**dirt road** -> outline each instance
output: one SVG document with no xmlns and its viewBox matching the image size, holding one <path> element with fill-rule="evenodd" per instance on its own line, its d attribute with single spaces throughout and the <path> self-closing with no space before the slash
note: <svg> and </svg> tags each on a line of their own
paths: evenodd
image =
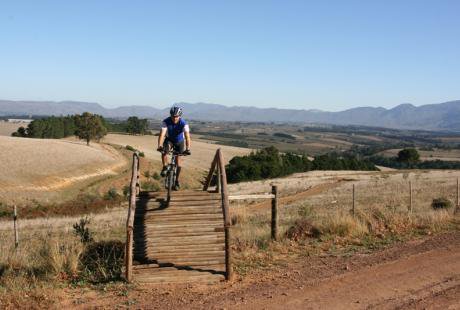
<svg viewBox="0 0 460 310">
<path fill-rule="evenodd" d="M 228 283 L 211 286 L 203 285 L 148 285 L 138 286 L 122 295 L 119 289 L 100 293 L 90 292 L 82 294 L 73 290 L 66 293 L 62 306 L 70 306 L 82 309 L 97 307 L 105 309 L 128 306 L 138 309 L 368 309 L 460 309 L 460 231 L 398 244 L 387 249 L 368 254 L 357 254 L 349 256 L 308 256 L 268 270 L 263 270 Z"/>
<path fill-rule="evenodd" d="M 460 308 L 460 297 L 459 293 L 460 285 L 460 246 L 457 239 L 456 244 L 446 246 L 435 250 L 411 255 L 392 261 L 363 268 L 341 275 L 332 277 L 307 286 L 292 293 L 286 292 L 269 299 L 255 299 L 235 308 L 267 309 L 357 309 L 368 308 L 389 309 L 415 307 L 424 304 L 438 309 Z M 278 289 L 284 291 L 283 286 Z"/>
</svg>

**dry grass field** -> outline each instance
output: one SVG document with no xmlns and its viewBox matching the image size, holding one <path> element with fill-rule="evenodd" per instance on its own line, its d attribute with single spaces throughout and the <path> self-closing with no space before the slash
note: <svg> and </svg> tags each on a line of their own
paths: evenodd
<svg viewBox="0 0 460 310">
<path fill-rule="evenodd" d="M 10 123 L 5 121 L 1 121 L 0 119 L 0 136 L 11 136 L 11 134 L 17 130 L 20 126 L 27 127 L 27 124 L 23 123 Z"/>
<path fill-rule="evenodd" d="M 261 268 L 286 264 L 294 259 L 312 255 L 342 255 L 348 251 L 369 251 L 415 234 L 435 234 L 450 228 L 454 220 L 453 209 L 436 211 L 430 207 L 433 198 L 444 197 L 454 202 L 456 193 L 456 178 L 460 176 L 460 171 L 412 171 L 372 172 L 340 171 L 315 171 L 272 180 L 235 184 L 230 186 L 230 194 L 256 193 L 269 192 L 271 183 L 278 184 L 280 192 L 280 242 L 270 243 L 270 201 L 236 201 L 231 204 L 231 213 L 233 224 L 231 241 L 234 246 L 234 262 L 238 274 L 245 275 Z M 28 295 L 39 299 L 42 305 L 52 305 L 53 301 L 42 299 L 58 285 L 78 274 L 78 257 L 85 249 L 73 232 L 72 225 L 79 221 L 80 216 L 46 219 L 20 220 L 20 245 L 18 249 L 14 249 L 11 221 L 0 221 L 0 269 L 4 268 L 4 276 L 0 278 L 5 292 L 11 292 L 18 300 L 26 301 L 25 296 L 13 293 L 26 290 Z M 102 214 L 89 215 L 90 221 L 89 228 L 97 241 L 108 240 L 124 240 L 127 209 L 118 208 Z M 356 217 L 349 214 L 352 204 L 351 185 L 356 185 Z M 408 189 L 409 179 L 413 184 L 413 211 L 408 213 L 409 194 Z M 320 235 L 314 238 L 316 229 Z"/>
<path fill-rule="evenodd" d="M 85 143 L 74 140 L 32 139 L 0 136 L 0 144 L 3 148 L 0 152 L 0 197 L 3 202 L 10 203 L 19 203 L 29 199 L 52 200 L 61 197 L 62 191 L 76 184 L 80 185 L 87 181 L 111 175 L 116 175 L 121 168 L 127 165 L 126 159 L 117 151 L 110 146 L 94 143 L 88 147 Z"/>
<path fill-rule="evenodd" d="M 225 160 L 228 161 L 235 156 L 247 155 L 251 150 L 249 149 L 215 144 L 205 140 L 197 139 L 192 135 L 192 155 L 184 159 L 184 167 L 189 168 L 193 168 L 203 170 L 209 170 L 213 158 L 217 149 L 221 147 Z M 138 136 L 115 134 L 108 134 L 103 140 L 103 142 L 123 146 L 130 145 L 146 154 L 144 155 L 149 159 L 157 161 L 161 161 L 160 154 L 156 150 L 158 138 L 157 136 Z"/>
</svg>

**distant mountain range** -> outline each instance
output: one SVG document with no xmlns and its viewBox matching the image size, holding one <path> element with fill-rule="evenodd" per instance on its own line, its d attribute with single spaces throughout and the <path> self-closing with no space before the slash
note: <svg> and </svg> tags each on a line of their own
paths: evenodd
<svg viewBox="0 0 460 310">
<path fill-rule="evenodd" d="M 215 121 L 276 122 L 315 123 L 321 124 L 356 125 L 405 129 L 414 129 L 460 131 L 460 100 L 436 104 L 430 104 L 417 107 L 411 104 L 402 104 L 390 109 L 379 107 L 359 107 L 337 112 L 328 112 L 316 110 L 303 110 L 249 107 L 229 107 L 217 104 L 197 103 L 176 103 L 184 108 L 184 116 L 188 119 L 210 121 Z M 126 118 L 130 116 L 159 119 L 167 117 L 169 108 L 161 109 L 148 106 L 127 106 L 111 109 L 105 108 L 97 103 L 69 101 L 56 102 L 46 101 L 16 101 L 0 100 L 0 116 L 17 115 L 63 115 L 81 113 L 86 111 L 113 118 Z"/>
</svg>

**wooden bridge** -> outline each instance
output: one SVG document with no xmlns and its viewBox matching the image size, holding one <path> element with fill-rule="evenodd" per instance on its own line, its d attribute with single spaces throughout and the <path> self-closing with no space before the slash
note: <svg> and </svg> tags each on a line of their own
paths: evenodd
<svg viewBox="0 0 460 310">
<path fill-rule="evenodd" d="M 225 168 L 222 154 L 220 148 L 216 153 L 203 190 L 173 192 L 170 201 L 167 201 L 165 193 L 157 192 L 141 192 L 139 181 L 139 157 L 135 152 L 133 160 L 130 201 L 127 223 L 127 235 L 125 255 L 125 275 L 128 282 L 168 283 L 201 282 L 210 283 L 232 278 L 230 244 L 230 222 L 228 208 L 228 195 Z M 215 174 L 217 175 L 216 189 L 210 192 L 209 187 Z"/>
</svg>

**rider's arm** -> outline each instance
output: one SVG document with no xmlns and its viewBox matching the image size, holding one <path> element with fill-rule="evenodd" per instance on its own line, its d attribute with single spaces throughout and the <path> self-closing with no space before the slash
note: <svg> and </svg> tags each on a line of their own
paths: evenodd
<svg viewBox="0 0 460 310">
<path fill-rule="evenodd" d="M 167 128 L 166 127 L 162 127 L 160 133 L 158 140 L 158 148 L 162 146 L 163 146 L 163 145 L 165 138 L 167 130 Z"/>
<path fill-rule="evenodd" d="M 189 125 L 187 124 L 186 126 L 185 124 L 184 131 L 186 145 L 186 149 L 189 150 L 190 150 L 191 146 L 191 142 L 190 133 Z"/>
</svg>

